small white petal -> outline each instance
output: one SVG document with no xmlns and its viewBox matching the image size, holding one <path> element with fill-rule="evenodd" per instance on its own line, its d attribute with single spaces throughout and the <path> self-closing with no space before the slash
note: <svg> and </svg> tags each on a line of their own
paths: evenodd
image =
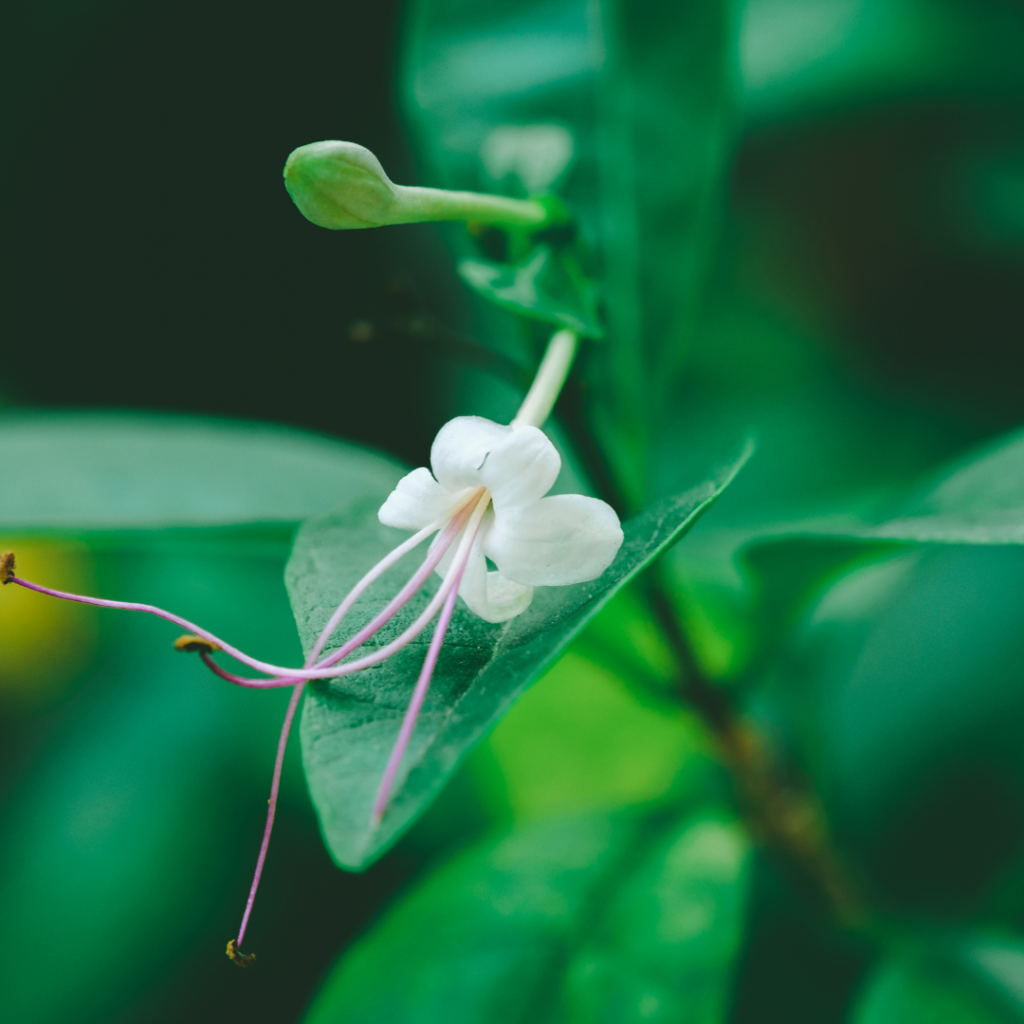
<svg viewBox="0 0 1024 1024">
<path fill-rule="evenodd" d="M 461 495 L 452 493 L 440 485 L 426 468 L 420 467 L 401 479 L 378 512 L 379 521 L 385 525 L 408 530 L 419 530 L 441 517 L 456 505 Z"/>
<path fill-rule="evenodd" d="M 528 504 L 544 496 L 554 484 L 561 466 L 560 458 L 553 444 L 541 430 L 532 426 L 524 426 L 514 430 L 491 449 L 480 470 L 480 482 L 491 491 L 495 509 Z"/>
<path fill-rule="evenodd" d="M 541 499 L 526 506 L 496 510 L 494 521 L 483 542 L 484 551 L 505 577 L 528 586 L 552 586 L 573 584 L 596 578 L 611 564 L 623 541 L 623 534 L 616 512 L 603 501 L 580 495 L 560 495 Z"/>
<path fill-rule="evenodd" d="M 478 538 L 473 545 L 459 589 L 459 595 L 472 612 L 486 621 L 494 623 L 502 622 L 521 614 L 532 602 L 533 588 L 516 583 L 503 577 L 500 573 L 487 571 L 485 558 Z M 446 575 L 451 565 L 462 534 L 443 557 L 436 570 L 439 576 Z"/>
<path fill-rule="evenodd" d="M 534 592 L 534 587 L 525 586 L 507 579 L 498 572 L 487 572 L 487 609 L 486 614 L 477 613 L 487 621 L 494 623 L 504 622 L 519 615 L 528 608 L 532 601 Z"/>
<path fill-rule="evenodd" d="M 466 416 L 455 418 L 443 426 L 434 440 L 431 451 L 431 465 L 437 481 L 451 492 L 471 487 L 481 486 L 480 471 L 492 449 L 513 432 L 511 427 L 501 425 L 481 417 Z"/>
</svg>

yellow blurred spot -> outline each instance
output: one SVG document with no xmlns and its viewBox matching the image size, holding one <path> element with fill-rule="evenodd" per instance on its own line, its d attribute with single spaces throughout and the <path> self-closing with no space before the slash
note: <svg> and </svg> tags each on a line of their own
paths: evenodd
<svg viewBox="0 0 1024 1024">
<path fill-rule="evenodd" d="M 51 698 L 73 679 L 94 657 L 97 641 L 97 609 L 32 593 L 13 583 L 0 588 L 0 701 L 21 703 L 36 703 Z M 82 544 L 66 541 L 4 539 L 0 539 L 0 550 L 13 550 L 17 558 L 17 573 L 22 578 L 60 589 L 87 594 L 94 589 L 93 561 L 87 548 Z"/>
</svg>

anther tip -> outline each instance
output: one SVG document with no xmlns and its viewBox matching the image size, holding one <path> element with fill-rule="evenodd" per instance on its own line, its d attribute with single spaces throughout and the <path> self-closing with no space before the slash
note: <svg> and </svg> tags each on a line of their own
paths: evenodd
<svg viewBox="0 0 1024 1024">
<path fill-rule="evenodd" d="M 6 585 L 11 581 L 15 573 L 15 554 L 11 550 L 0 555 L 0 584 Z"/>
<path fill-rule="evenodd" d="M 235 939 L 232 939 L 227 943 L 226 954 L 232 962 L 241 967 L 246 968 L 252 966 L 256 960 L 255 954 L 250 954 L 244 953 L 237 948 Z"/>
<path fill-rule="evenodd" d="M 222 649 L 219 645 L 202 637 L 191 634 L 187 634 L 178 638 L 174 643 L 175 649 L 180 652 L 197 653 L 212 653 Z"/>
</svg>

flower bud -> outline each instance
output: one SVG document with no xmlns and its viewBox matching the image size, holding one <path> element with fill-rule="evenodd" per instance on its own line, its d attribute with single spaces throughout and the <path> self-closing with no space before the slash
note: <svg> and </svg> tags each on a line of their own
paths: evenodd
<svg viewBox="0 0 1024 1024">
<path fill-rule="evenodd" d="M 376 157 L 367 149 L 354 143 L 339 141 L 323 141 L 299 147 L 289 156 L 284 169 L 285 186 L 301 213 L 314 224 L 331 229 L 364 228 L 431 221 L 462 220 L 540 230 L 549 225 L 553 215 L 543 203 L 534 199 L 517 199 L 485 194 L 396 185 L 388 177 Z"/>
<path fill-rule="evenodd" d="M 395 222 L 396 207 L 400 205 L 397 190 L 372 152 L 354 143 L 339 141 L 322 141 L 300 147 L 291 153 L 284 168 L 285 186 L 301 213 L 314 224 L 331 229 L 343 229 L 377 227 Z"/>
</svg>

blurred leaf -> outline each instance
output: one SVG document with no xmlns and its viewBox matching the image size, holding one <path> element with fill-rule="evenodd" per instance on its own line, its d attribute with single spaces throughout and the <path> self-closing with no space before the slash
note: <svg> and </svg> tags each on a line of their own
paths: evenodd
<svg viewBox="0 0 1024 1024">
<path fill-rule="evenodd" d="M 852 1024 L 1015 1024 L 1024 1020 L 1024 944 L 1000 939 L 969 937 L 961 939 L 923 943 L 903 956 L 882 965 L 869 982 L 852 1018 Z"/>
<path fill-rule="evenodd" d="M 730 541 L 733 551 L 742 549 L 744 561 L 754 574 L 762 649 L 773 647 L 813 599 L 849 566 L 887 556 L 893 543 L 996 546 L 1024 544 L 1024 432 L 1014 431 L 944 465 L 911 489 L 901 501 L 879 507 L 774 522 L 769 518 L 733 532 Z"/>
<path fill-rule="evenodd" d="M 744 11 L 741 50 L 746 109 L 755 119 L 765 120 L 819 113 L 824 109 L 910 96 L 964 93 L 998 94 L 1024 86 L 1024 74 L 1019 57 L 1024 44 L 1024 16 L 1013 5 L 981 0 L 747 0 Z"/>
<path fill-rule="evenodd" d="M 420 0 L 413 5 L 405 64 L 406 109 L 423 153 L 437 181 L 450 187 L 474 188 L 489 184 L 482 174 L 495 130 L 559 125 L 571 132 L 575 160 L 563 187 L 564 195 L 578 213 L 584 241 L 597 247 L 602 264 L 602 296 L 608 311 L 608 344 L 593 355 L 600 384 L 594 422 L 632 500 L 641 505 L 645 491 L 647 438 L 679 369 L 711 247 L 721 185 L 735 121 L 735 27 L 731 4 L 722 0 L 698 0 L 683 5 L 662 0 L 605 0 L 596 6 L 584 0 Z"/>
<path fill-rule="evenodd" d="M 1024 431 L 1018 430 L 982 447 L 941 470 L 900 509 L 898 517 L 876 528 L 873 535 L 932 542 L 987 544 L 1024 544 Z"/>
<path fill-rule="evenodd" d="M 1024 431 L 1014 431 L 942 467 L 909 492 L 908 496 L 896 506 L 873 514 L 820 516 L 802 523 L 798 521 L 787 524 L 762 524 L 762 533 L 776 537 L 847 538 L 869 541 L 894 541 L 947 544 L 1024 545 Z"/>
<path fill-rule="evenodd" d="M 1024 759 L 1021 755 L 1020 723 L 1024 714 L 1024 691 L 1021 687 L 1024 548 L 944 546 L 910 551 L 889 551 L 882 560 L 850 568 L 823 594 L 782 649 L 762 695 L 816 777 L 818 788 L 828 796 L 832 820 L 847 849 L 862 862 L 881 898 L 904 909 L 927 914 L 978 915 L 1024 852 Z M 1020 900 L 989 909 L 1008 921 Z"/>
<path fill-rule="evenodd" d="M 574 258 L 560 251 L 556 253 L 548 245 L 539 245 L 524 262 L 514 265 L 487 262 L 480 260 L 463 260 L 457 267 L 463 280 L 483 296 L 512 311 L 562 327 L 567 327 L 585 336 L 600 338 L 603 332 L 598 319 L 593 286 L 583 275 Z"/>
<path fill-rule="evenodd" d="M 570 1020 L 578 1024 L 627 1024 L 634 1021 L 710 1024 L 724 1020 L 731 973 L 741 935 L 747 887 L 747 843 L 737 823 L 724 813 L 702 811 L 681 817 L 664 813 L 641 817 L 565 819 L 533 824 L 461 855 L 431 876 L 408 896 L 336 966 L 306 1019 L 306 1024 L 356 1024 L 373 1021 L 465 1024 Z"/>
<path fill-rule="evenodd" d="M 485 742 L 489 760 L 500 772 L 497 796 L 517 821 L 568 813 L 603 811 L 661 798 L 687 788 L 715 763 L 715 753 L 702 724 L 666 699 L 663 706 L 652 706 L 630 690 L 629 664 L 605 661 L 585 638 L 589 632 L 605 632 L 595 626 L 617 595 L 557 662 L 509 711 Z"/>
<path fill-rule="evenodd" d="M 263 523 L 294 523 L 356 497 L 386 492 L 401 475 L 401 467 L 385 457 L 329 438 L 264 424 L 160 415 L 105 413 L 6 413 L 0 416 L 0 527 L 7 532 L 60 531 L 64 532 Z"/>
<path fill-rule="evenodd" d="M 393 799 L 379 828 L 371 827 L 371 804 L 429 640 L 425 635 L 379 665 L 350 677 L 312 687 L 304 708 L 301 727 L 305 765 L 311 791 L 331 853 L 342 866 L 361 869 L 381 854 L 423 810 L 469 749 L 619 588 L 679 539 L 729 484 L 749 455 L 749 448 L 734 464 L 687 493 L 658 503 L 625 525 L 626 539 L 613 565 L 597 580 L 569 587 L 539 588 L 528 611 L 500 627 L 486 623 L 458 607 L 406 760 L 406 775 L 398 778 Z M 372 563 L 395 546 L 402 534 L 378 523 L 375 505 L 355 504 L 345 511 L 304 524 L 285 574 L 303 644 L 308 650 L 338 603 Z M 384 606 L 392 586 L 376 584 L 350 614 L 349 630 L 357 630 Z M 376 636 L 384 643 L 394 638 L 421 612 L 429 599 L 423 592 Z"/>
</svg>

